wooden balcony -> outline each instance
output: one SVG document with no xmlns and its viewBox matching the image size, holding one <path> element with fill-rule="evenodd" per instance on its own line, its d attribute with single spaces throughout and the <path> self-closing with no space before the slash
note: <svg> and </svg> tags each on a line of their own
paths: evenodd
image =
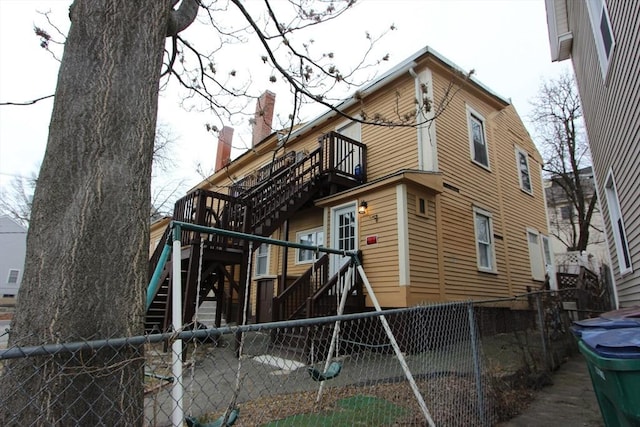
<svg viewBox="0 0 640 427">
<path fill-rule="evenodd" d="M 360 185 L 366 181 L 366 145 L 334 132 L 319 136 L 317 148 L 310 152 L 288 152 L 270 164 L 250 173 L 231 187 L 228 194 L 200 189 L 195 190 L 176 202 L 174 210 L 173 220 L 204 226 L 263 236 L 269 236 L 289 218 L 317 198 Z M 184 294 L 183 298 L 185 322 L 190 321 L 194 308 L 202 301 L 196 301 L 197 271 L 200 267 L 206 273 L 202 280 L 202 296 L 212 290 L 221 306 L 229 301 L 234 293 L 242 300 L 244 277 L 248 256 L 247 240 L 207 234 L 191 231 L 183 230 L 181 235 Z M 290 300 L 278 299 L 276 312 L 284 318 L 303 312 L 305 316 L 324 314 L 336 309 L 326 302 L 324 296 L 334 293 L 337 283 L 327 276 L 327 265 L 321 264 L 313 275 L 317 281 L 310 289 L 310 273 L 305 274 L 301 286 L 287 292 L 292 295 Z M 170 269 L 165 267 L 151 307 L 147 313 L 147 330 L 153 326 L 163 330 L 169 326 Z M 168 228 L 150 260 L 150 277 L 155 268 L 169 233 Z M 199 254 L 201 241 L 203 252 L 201 267 Z M 345 276 L 342 270 L 338 277 Z M 312 305 L 307 308 L 308 300 Z"/>
</svg>

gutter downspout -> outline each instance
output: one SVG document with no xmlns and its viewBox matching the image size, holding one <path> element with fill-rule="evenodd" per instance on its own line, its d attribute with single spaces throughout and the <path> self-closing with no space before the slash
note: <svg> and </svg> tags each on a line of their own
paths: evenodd
<svg viewBox="0 0 640 427">
<path fill-rule="evenodd" d="M 424 159 L 423 146 L 423 137 L 421 129 L 416 126 L 418 150 L 418 170 L 424 170 L 423 157 Z M 414 78 L 415 98 L 418 103 L 421 98 L 420 87 L 420 82 L 418 74 L 417 74 L 412 66 L 408 70 L 410 75 Z M 419 124 L 422 120 L 422 109 L 418 108 L 416 112 L 416 118 Z"/>
</svg>

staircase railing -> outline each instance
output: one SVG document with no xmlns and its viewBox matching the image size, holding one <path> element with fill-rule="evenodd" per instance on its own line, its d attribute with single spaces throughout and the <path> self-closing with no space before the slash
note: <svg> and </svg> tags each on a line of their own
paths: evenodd
<svg viewBox="0 0 640 427">
<path fill-rule="evenodd" d="M 173 220 L 240 232 L 267 235 L 281 224 L 291 213 L 302 206 L 313 194 L 313 187 L 322 180 L 339 185 L 350 185 L 366 181 L 366 145 L 335 132 L 329 132 L 319 138 L 319 148 L 303 156 L 290 152 L 235 184 L 230 190 L 230 195 L 199 189 L 195 190 L 175 203 Z M 289 317 L 304 309 L 307 299 L 315 294 L 321 285 L 327 284 L 328 274 L 328 257 L 311 269 L 319 283 L 295 286 L 305 290 L 296 291 L 288 289 L 284 292 L 295 294 L 290 301 L 280 303 L 282 313 Z M 204 247 L 222 250 L 243 250 L 244 241 L 217 235 L 205 235 Z M 181 240 L 183 245 L 200 244 L 201 233 L 182 229 Z M 169 233 L 168 227 L 150 261 L 151 272 L 155 268 Z M 311 280 L 310 276 L 299 280 Z"/>
<path fill-rule="evenodd" d="M 298 198 L 303 197 L 320 178 L 329 175 L 360 183 L 366 181 L 366 145 L 335 132 L 329 132 L 319 138 L 319 147 L 293 163 L 289 158 L 281 159 L 274 168 L 279 167 L 278 172 L 272 174 L 270 178 L 250 189 L 242 197 L 246 204 L 252 207 L 250 221 L 254 230 L 269 220 L 273 219 L 277 212 L 284 210 Z"/>
<path fill-rule="evenodd" d="M 242 199 L 248 205 L 252 207 L 251 214 L 249 218 L 253 230 L 263 225 L 269 220 L 273 220 L 279 211 L 285 211 L 287 206 L 298 198 L 304 196 L 322 173 L 322 163 L 323 151 L 319 148 L 311 153 L 274 175 L 268 180 L 251 189 Z"/>
<path fill-rule="evenodd" d="M 248 207 L 243 201 L 231 196 L 207 190 L 197 189 L 175 203 L 173 220 L 211 227 L 241 232 L 247 232 L 247 224 Z M 221 236 L 208 234 L 204 243 L 206 247 L 223 250 L 228 249 L 241 249 L 243 244 L 241 240 Z M 181 236 L 182 245 L 200 244 L 201 234 L 195 231 L 183 230 Z"/>
<path fill-rule="evenodd" d="M 304 311 L 308 298 L 310 297 L 327 282 L 329 266 L 329 256 L 326 254 L 320 258 L 303 274 L 277 296 L 273 298 L 272 313 L 275 321 L 282 320 L 288 320 L 295 317 Z"/>
<path fill-rule="evenodd" d="M 345 284 L 350 263 L 346 263 L 335 275 L 312 295 L 307 301 L 307 317 L 314 317 L 337 314 L 338 300 L 337 296 L 343 291 L 351 295 L 362 297 L 362 282 L 359 275 L 354 271 L 354 276 L 347 288 Z"/>
<path fill-rule="evenodd" d="M 328 275 L 329 267 L 329 255 L 324 255 L 309 269 L 286 289 L 273 299 L 272 313 L 274 321 L 289 320 L 301 316 L 312 317 L 335 314 L 338 307 L 337 296 L 345 287 L 349 263 L 342 266 L 338 272 L 329 279 Z M 346 292 L 354 296 L 362 296 L 362 282 L 357 274 L 353 281 L 346 288 Z"/>
<path fill-rule="evenodd" d="M 322 170 L 326 173 L 356 181 L 361 183 L 366 181 L 367 162 L 366 145 L 362 143 L 347 137 L 337 132 L 333 131 L 322 135 L 318 139 L 319 143 L 324 153 Z"/>
<path fill-rule="evenodd" d="M 295 162 L 296 158 L 296 151 L 290 151 L 277 158 L 272 162 L 260 168 L 237 181 L 230 187 L 229 194 L 236 197 L 241 196 L 252 190 L 256 186 L 271 178 Z"/>
</svg>

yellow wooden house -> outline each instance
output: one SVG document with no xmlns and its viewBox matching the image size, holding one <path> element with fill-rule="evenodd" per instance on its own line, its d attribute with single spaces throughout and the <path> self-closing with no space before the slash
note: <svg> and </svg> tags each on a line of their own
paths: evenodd
<svg viewBox="0 0 640 427">
<path fill-rule="evenodd" d="M 177 202 L 174 219 L 289 241 L 361 252 L 362 265 L 382 307 L 405 307 L 428 302 L 511 297 L 542 286 L 550 259 L 545 202 L 541 174 L 542 159 L 513 106 L 427 46 L 331 110 L 291 132 L 271 132 L 270 123 L 275 95 L 267 92 L 258 102 L 253 148 L 232 161 L 228 161 L 231 133 L 223 129 L 219 145 L 218 170 Z M 250 314 L 259 322 L 331 314 L 336 306 L 325 302 L 345 272 L 343 257 L 265 244 L 255 246 L 249 255 L 247 243 L 183 233 L 185 323 L 207 294 L 218 302 L 220 316 L 229 316 L 243 291 L 248 257 L 252 257 Z M 159 291 L 147 313 L 147 327 L 167 327 L 168 270 L 164 290 Z M 371 309 L 372 303 L 358 281 L 347 308 L 352 311 Z M 367 123 L 414 115 L 418 126 L 383 126 Z M 424 97 L 432 107 L 415 112 L 418 98 Z M 158 227 L 151 240 L 163 244 L 162 227 Z M 196 268 L 201 269 L 199 294 L 196 290 Z M 199 263 L 200 244 L 204 244 L 203 263 Z"/>
</svg>

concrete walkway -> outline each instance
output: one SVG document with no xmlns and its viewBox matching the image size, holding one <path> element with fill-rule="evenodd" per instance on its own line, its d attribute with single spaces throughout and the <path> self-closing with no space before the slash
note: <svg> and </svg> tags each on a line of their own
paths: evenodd
<svg viewBox="0 0 640 427">
<path fill-rule="evenodd" d="M 549 427 L 559 426 L 566 427 L 600 427 L 604 425 L 589 375 L 586 361 L 581 354 L 577 354 L 564 364 L 553 375 L 553 384 L 538 391 L 533 401 L 527 409 L 520 415 L 507 422 L 499 424 L 500 427 L 544 426 Z"/>
</svg>

